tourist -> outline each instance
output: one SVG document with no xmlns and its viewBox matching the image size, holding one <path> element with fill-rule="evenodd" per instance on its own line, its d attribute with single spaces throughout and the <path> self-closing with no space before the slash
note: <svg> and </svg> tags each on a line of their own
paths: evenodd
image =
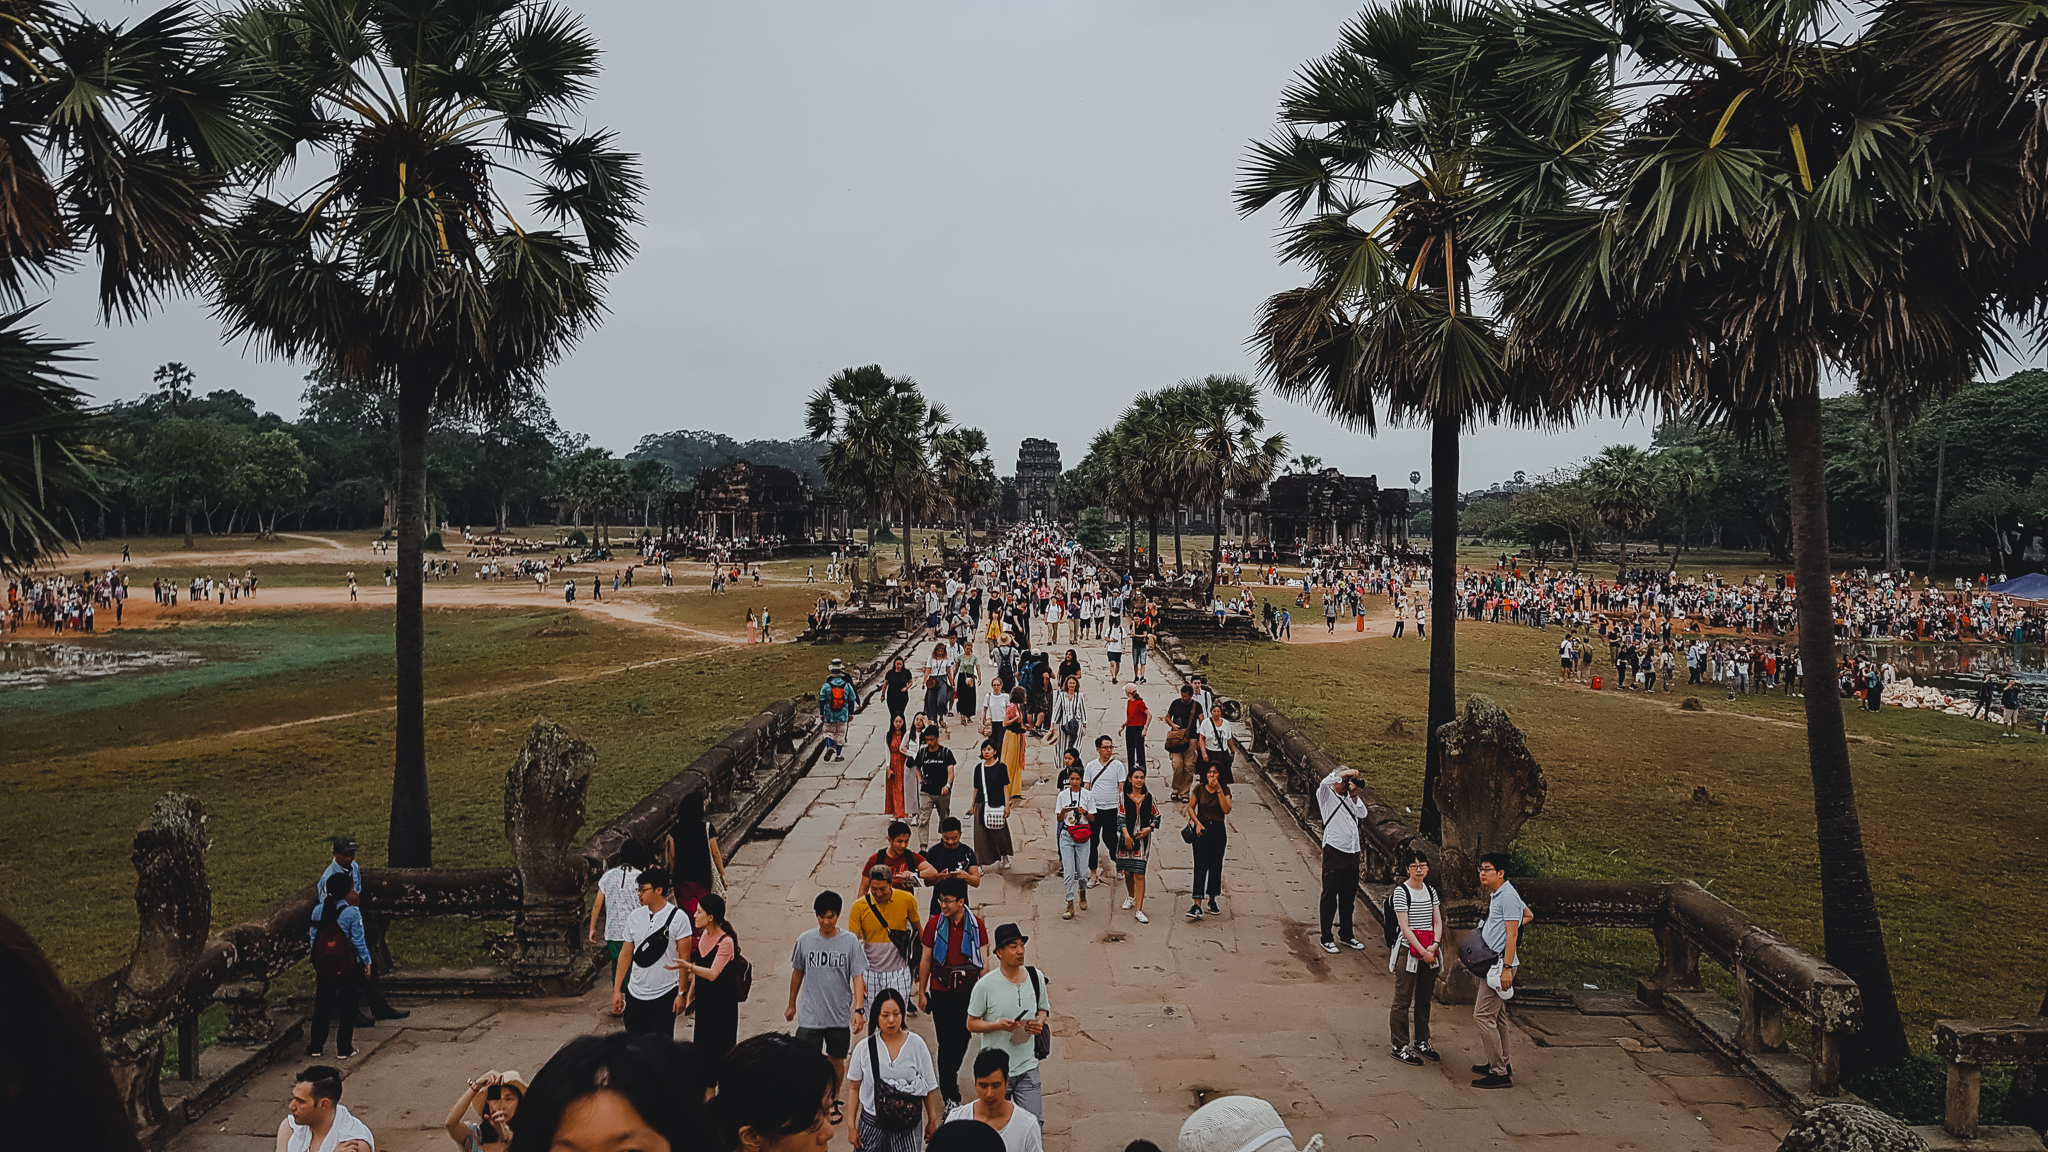
<svg viewBox="0 0 2048 1152">
<path fill-rule="evenodd" d="M 1089 848 L 1093 843 L 1093 799 L 1084 782 L 1085 773 L 1079 765 L 1070 763 L 1061 773 L 1062 786 L 1055 799 L 1054 819 L 1060 868 L 1066 903 L 1061 919 L 1073 920 L 1076 910 L 1076 897 L 1078 891 L 1081 911 L 1086 911 L 1086 885 L 1092 881 L 1092 876 L 1085 876 Z M 1069 751 L 1070 760 L 1075 754 Z"/>
<path fill-rule="evenodd" d="M 1473 1012 L 1486 1060 L 1472 1068 L 1480 1076 L 1471 1083 L 1478 1088 L 1503 1088 L 1513 1086 L 1506 1001 L 1513 997 L 1515 977 L 1520 961 L 1518 953 L 1519 930 L 1533 916 L 1506 875 L 1508 857 L 1501 853 L 1483 853 L 1477 866 L 1479 885 L 1490 901 L 1480 931 L 1481 941 L 1494 957 L 1486 975 L 1479 983 Z"/>
<path fill-rule="evenodd" d="M 529 1088 L 517 1071 L 489 1071 L 467 1083 L 465 1092 L 459 1097 L 444 1123 L 445 1131 L 462 1152 L 504 1152 L 509 1149 L 513 1138 L 513 1126 L 520 1103 Z M 477 1114 L 477 1120 L 468 1119 L 472 1106 Z"/>
<path fill-rule="evenodd" d="M 701 1058 L 711 1062 L 720 1058 L 737 1042 L 740 969 L 739 943 L 725 917 L 726 903 L 720 895 L 706 894 L 700 899 L 693 915 L 694 933 L 685 972 L 689 979 L 688 1006 L 695 1014 L 694 1044 Z"/>
<path fill-rule="evenodd" d="M 970 1032 L 978 1034 L 982 1051 L 997 1050 L 1008 1054 L 1007 1097 L 1042 1121 L 1043 1109 L 1037 1056 L 1038 1037 L 1049 1028 L 1050 1003 L 1048 981 L 1035 969 L 1024 965 L 1027 938 L 1015 923 L 1005 923 L 994 931 L 994 954 L 1000 966 L 977 981 L 969 1000 L 967 1026 Z"/>
<path fill-rule="evenodd" d="M 316 882 L 316 891 L 323 892 L 329 879 L 338 872 L 346 871 L 351 876 L 352 886 L 348 898 L 349 904 L 359 906 L 363 885 L 363 876 L 357 860 L 358 845 L 354 837 L 344 834 L 331 837 L 333 856 Z M 360 1007 L 357 1013 L 357 1027 L 373 1027 L 375 1019 L 395 1019 L 409 1016 L 409 1011 L 391 1006 L 382 993 L 374 969 L 362 982 L 359 992 Z"/>
<path fill-rule="evenodd" d="M 1148 620 L 1142 618 L 1137 621 L 1131 633 L 1131 643 L 1133 682 L 1137 684 L 1146 683 L 1145 671 L 1148 663 L 1148 653 L 1151 630 L 1151 626 Z"/>
<path fill-rule="evenodd" d="M 901 821 L 892 821 L 887 828 L 887 844 L 870 856 L 862 865 L 855 889 L 863 890 L 875 867 L 884 867 L 893 886 L 906 891 L 914 891 L 926 864 L 925 857 L 909 848 L 911 833 L 909 825 Z"/>
<path fill-rule="evenodd" d="M 1003 1152 L 1042 1152 L 1042 1129 L 1039 1116 L 1015 1102 L 1013 1083 L 1009 1075 L 1009 1053 L 1002 1049 L 985 1049 L 978 1053 L 974 1064 L 976 1099 L 972 1104 L 958 1105 L 947 1114 L 947 1122 L 973 1121 L 994 1130 L 1000 1138 Z"/>
<path fill-rule="evenodd" d="M 1025 755 L 1025 734 L 1027 725 L 1024 693 L 1019 689 L 1012 691 L 1009 704 L 1005 709 L 1000 758 L 1007 772 L 1005 795 L 1009 800 L 1021 797 Z M 977 832 L 977 846 L 981 842 Z"/>
<path fill-rule="evenodd" d="M 1062 680 L 1062 689 L 1054 701 L 1052 715 L 1052 732 L 1046 743 L 1056 743 L 1062 756 L 1069 751 L 1076 751 L 1080 748 L 1087 715 L 1086 702 L 1080 691 L 1080 676 L 1067 674 Z"/>
<path fill-rule="evenodd" d="M 375 1152 L 375 1139 L 369 1128 L 340 1103 L 343 1087 L 340 1070 L 330 1066 L 314 1065 L 301 1070 L 294 1079 L 287 1105 L 287 1115 L 277 1128 L 277 1152 Z"/>
<path fill-rule="evenodd" d="M 1127 765 L 1131 768 L 1143 768 L 1146 763 L 1144 737 L 1151 718 L 1148 707 L 1142 698 L 1135 684 L 1125 685 L 1126 697 L 1126 715 L 1124 729 Z"/>
<path fill-rule="evenodd" d="M 692 925 L 667 898 L 670 875 L 657 866 L 641 872 L 636 887 L 641 904 L 628 919 L 626 944 L 614 964 L 613 1015 L 622 1015 L 626 1031 L 673 1039 L 675 1017 L 681 1014 L 687 1001 L 677 973 L 686 958 Z"/>
<path fill-rule="evenodd" d="M 919 1008 L 931 1013 L 939 1044 L 937 1068 L 941 1095 L 949 1107 L 959 1104 L 958 1069 L 968 1047 L 969 1034 L 966 1023 L 969 1002 L 975 983 L 990 971 L 988 928 L 969 910 L 966 881 L 951 875 L 937 882 L 938 911 L 924 925 L 915 1001 Z"/>
<path fill-rule="evenodd" d="M 855 1047 L 845 1079 L 856 1087 L 857 1106 L 847 1118 L 849 1144 L 869 1152 L 918 1152 L 939 1123 L 942 1099 L 931 1054 L 923 1038 L 904 1029 L 906 1003 L 900 991 L 888 987 L 875 996 L 871 1016 L 876 1024 L 864 1043 Z"/>
<path fill-rule="evenodd" d="M 1197 721 L 1196 733 L 1199 738 L 1200 760 L 1198 771 L 1205 771 L 1210 768 L 1218 770 L 1225 785 L 1234 783 L 1234 751 L 1230 745 L 1233 735 L 1231 726 L 1224 716 L 1220 705 L 1211 705 Z"/>
<path fill-rule="evenodd" d="M 1120 622 L 1110 622 L 1106 644 L 1106 653 L 1112 674 L 1111 683 L 1116 684 L 1121 671 L 1121 666 L 1125 636 Z"/>
<path fill-rule="evenodd" d="M 900 714 L 892 714 L 887 737 L 888 764 L 885 777 L 885 814 L 900 819 L 906 819 L 910 814 L 905 805 L 905 741 L 909 733 L 904 717 Z"/>
<path fill-rule="evenodd" d="M 963 722 L 973 721 L 977 712 L 977 687 L 979 679 L 979 660 L 974 654 L 972 640 L 964 640 L 959 644 L 956 673 L 955 707 Z"/>
<path fill-rule="evenodd" d="M 516 1152 L 539 1152 L 601 1149 L 636 1152 L 684 1152 L 702 1147 L 708 1070 L 687 1046 L 626 1031 L 573 1038 L 561 1046 L 537 1074 L 519 1109 Z"/>
<path fill-rule="evenodd" d="M 935 645 L 926 666 L 924 683 L 925 693 L 924 713 L 935 721 L 943 732 L 945 719 L 951 710 L 953 681 L 953 664 L 945 644 L 941 643 Z"/>
<path fill-rule="evenodd" d="M 912 676 L 903 657 L 899 656 L 892 660 L 891 665 L 884 677 L 885 700 L 890 716 L 900 718 L 906 712 L 909 699 L 908 689 Z"/>
<path fill-rule="evenodd" d="M 345 1061 L 355 1054 L 353 1042 L 359 988 L 370 974 L 372 961 L 366 942 L 361 911 L 348 900 L 355 887 L 349 872 L 335 872 L 326 879 L 324 901 L 313 909 L 309 935 L 316 986 L 308 1056 L 321 1057 L 331 1022 L 337 1027 L 337 1057 Z"/>
<path fill-rule="evenodd" d="M 1188 920 L 1199 919 L 1203 914 L 1202 899 L 1207 896 L 1207 913 L 1212 916 L 1221 915 L 1216 898 L 1220 893 L 1220 874 L 1227 844 L 1225 819 L 1231 810 L 1232 801 L 1229 785 L 1222 780 L 1220 767 L 1214 764 L 1205 765 L 1202 781 L 1193 787 L 1187 805 L 1187 813 L 1194 836 L 1192 843 L 1194 874 Z"/>
<path fill-rule="evenodd" d="M 1011 832 L 1008 827 L 1010 770 L 997 756 L 993 742 L 984 742 L 981 747 L 980 763 L 975 770 L 971 816 L 975 826 L 974 846 L 977 859 L 1006 866 L 1013 851 Z"/>
<path fill-rule="evenodd" d="M 1192 686 L 1183 683 L 1178 698 L 1169 705 L 1164 721 L 1169 730 L 1165 743 L 1172 767 L 1170 801 L 1184 802 L 1193 779 L 1193 766 L 1200 755 L 1194 730 L 1201 714 L 1194 699 Z"/>
<path fill-rule="evenodd" d="M 1127 770 L 1125 764 L 1114 756 L 1114 740 L 1105 735 L 1095 738 L 1096 761 L 1087 765 L 1086 790 L 1089 794 L 1093 828 L 1088 844 L 1089 885 L 1113 884 L 1115 879 L 1114 811 Z"/>
<path fill-rule="evenodd" d="M 867 959 L 867 982 L 870 998 L 883 989 L 894 989 L 907 994 L 914 986 L 915 926 L 920 920 L 916 897 L 894 885 L 888 864 L 875 864 L 868 872 L 866 888 L 848 916 L 848 930 L 863 944 Z"/>
<path fill-rule="evenodd" d="M 2003 723 L 2006 730 L 2004 736 L 2017 737 L 2017 727 L 2020 715 L 2021 683 L 2017 677 L 2010 677 L 2002 689 L 2001 702 Z"/>
<path fill-rule="evenodd" d="M 1316 799 L 1322 822 L 1322 855 L 1320 909 L 1320 946 L 1325 953 L 1337 954 L 1339 943 L 1360 951 L 1365 945 L 1354 936 L 1353 918 L 1358 886 L 1361 843 L 1360 822 L 1370 814 L 1367 804 L 1358 795 L 1358 771 L 1343 767 L 1326 775 L 1318 784 Z M 1333 917 L 1341 935 L 1332 937 Z"/>
<path fill-rule="evenodd" d="M 1396 977 L 1395 993 L 1390 1013 L 1390 1029 L 1393 1058 L 1415 1066 L 1442 1059 L 1429 1043 L 1432 997 L 1447 925 L 1440 897 L 1427 883 L 1429 864 L 1426 854 L 1409 847 L 1399 855 L 1406 876 L 1390 895 L 1398 935 L 1390 952 L 1389 967 Z M 1410 1038 L 1411 1013 L 1413 1021 L 1413 1042 Z"/>
<path fill-rule="evenodd" d="M 1115 812 L 1114 838 L 1116 867 L 1124 878 L 1127 894 L 1121 908 L 1133 911 L 1135 919 L 1142 924 L 1150 922 L 1143 908 L 1145 892 L 1147 864 L 1156 829 L 1161 825 L 1160 816 L 1146 787 L 1147 772 L 1140 766 L 1129 770 L 1120 790 Z"/>
<path fill-rule="evenodd" d="M 1202 1105 L 1184 1122 L 1177 1135 L 1176 1152 L 1297 1152 L 1288 1128 L 1276 1109 L 1264 1100 L 1247 1096 L 1219 1096 Z M 1300 1152 L 1315 1152 L 1324 1147 L 1323 1137 L 1318 1133 L 1304 1144 Z"/>
<path fill-rule="evenodd" d="M 651 853 L 645 842 L 636 838 L 627 840 L 621 847 L 617 863 L 601 875 L 597 883 L 598 894 L 591 911 L 589 937 L 591 944 L 604 944 L 607 963 L 615 964 L 627 936 L 627 924 L 634 909 L 639 907 L 637 876 L 651 865 Z"/>
<path fill-rule="evenodd" d="M 752 1037 L 734 1048 L 718 1071 L 717 1095 L 708 1106 L 712 1118 L 710 1152 L 825 1152 L 845 1112 L 838 1096 L 843 1073 L 808 1045 L 785 1034 L 770 1032 Z M 692 1150 L 705 1148 L 703 1133 L 693 1133 Z"/>
<path fill-rule="evenodd" d="M 925 730 L 922 746 L 916 752 L 911 783 L 916 789 L 915 821 L 917 829 L 928 839 L 931 819 L 935 811 L 942 827 L 951 818 L 950 799 L 956 771 L 957 759 L 953 751 L 942 744 L 939 730 L 935 727 Z"/>
<path fill-rule="evenodd" d="M 828 676 L 818 693 L 820 723 L 824 733 L 824 747 L 820 760 L 843 760 L 847 737 L 847 727 L 858 706 L 858 689 L 846 674 L 843 659 L 835 657 L 830 663 Z"/>
<path fill-rule="evenodd" d="M 817 928 L 801 933 L 793 948 L 789 999 L 784 1020 L 796 1023 L 795 1037 L 814 1051 L 821 1047 L 835 1069 L 835 1079 L 844 1072 L 852 1033 L 865 1028 L 867 954 L 860 941 L 838 927 L 844 901 L 838 893 L 824 890 L 813 901 Z"/>
</svg>

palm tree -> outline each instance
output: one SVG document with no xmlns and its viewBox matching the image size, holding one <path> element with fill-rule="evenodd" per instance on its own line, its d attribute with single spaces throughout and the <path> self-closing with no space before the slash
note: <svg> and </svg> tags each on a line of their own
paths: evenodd
<svg viewBox="0 0 2048 1152">
<path fill-rule="evenodd" d="M 903 567 L 907 573 L 911 562 L 909 530 L 914 508 L 926 512 L 946 505 L 932 472 L 932 442 L 950 424 L 944 409 L 925 400 L 912 378 L 889 376 L 876 364 L 836 372 L 807 402 L 805 425 L 808 438 L 829 443 L 819 462 L 833 485 L 869 494 L 869 541 L 875 541 L 875 512 L 892 505 L 904 510 Z"/>
<path fill-rule="evenodd" d="M 1625 569 L 1628 536 L 1648 527 L 1658 516 L 1665 499 L 1664 474 L 1654 456 L 1640 448 L 1629 445 L 1612 445 L 1593 457 L 1581 471 L 1580 479 L 1589 488 L 1595 513 L 1609 530 L 1615 532 L 1621 544 L 1621 564 Z"/>
<path fill-rule="evenodd" d="M 1702 449 L 1694 445 L 1677 445 L 1659 451 L 1656 456 L 1666 492 L 1668 507 L 1679 514 L 1678 547 L 1673 559 L 1674 567 L 1685 549 L 1689 532 L 1690 514 L 1699 500 L 1713 490 L 1718 480 L 1718 471 L 1711 457 Z"/>
<path fill-rule="evenodd" d="M 71 354 L 79 345 L 46 341 L 25 326 L 25 310 L 0 318 L 0 412 L 7 413 L 0 427 L 0 575 L 33 567 L 48 556 L 62 553 L 66 541 L 78 539 L 78 528 L 67 516 L 61 524 L 54 513 L 71 500 L 96 500 L 99 486 L 94 471 L 108 460 L 96 442 L 98 430 L 83 393 L 66 382 L 74 375 L 62 366 L 79 358 Z"/>
<path fill-rule="evenodd" d="M 1659 88 L 1613 125 L 1612 179 L 1584 199 L 1533 223 L 1495 281 L 1516 319 L 1510 357 L 1541 370 L 1569 373 L 1601 387 L 1659 398 L 1691 415 L 1724 419 L 1738 435 L 1782 436 L 1789 485 L 1800 660 L 1821 679 L 1836 667 L 1820 386 L 1829 369 L 1903 393 L 1934 397 L 1970 381 L 2000 341 L 1995 304 L 2026 298 L 2006 276 L 2028 203 L 2000 128 L 1993 149 L 1968 121 L 1922 103 L 1910 80 L 1923 44 L 1941 41 L 1931 26 L 1902 39 L 1889 14 L 1861 39 L 1843 42 L 1824 32 L 1825 6 L 1742 4 L 1701 10 L 1659 9 L 1657 20 L 1553 29 L 1553 60 L 1581 53 L 1617 60 L 1627 45 L 1656 71 Z M 1865 855 L 1840 702 L 1831 691 L 1808 691 L 1804 702 L 1819 851 L 1826 956 L 1860 985 L 1866 1017 L 1849 1060 L 1852 1069 L 1900 1061 L 1908 1052 Z"/>
<path fill-rule="evenodd" d="M 570 127 L 599 73 L 596 42 L 572 14 L 545 0 L 252 0 L 219 21 L 232 64 L 274 91 L 273 116 L 261 126 L 281 143 L 263 188 L 301 181 L 295 195 L 250 194 L 224 228 L 214 269 L 214 309 L 231 337 L 249 340 L 273 354 L 314 361 L 317 370 L 354 388 L 396 396 L 399 423 L 396 761 L 389 852 L 393 866 L 427 867 L 433 854 L 425 761 L 422 545 L 426 530 L 426 434 L 435 413 L 494 414 L 540 377 L 602 315 L 604 280 L 630 256 L 641 183 L 637 162 L 605 132 L 577 135 Z M 532 215 L 522 221 L 505 184 L 527 185 Z"/>
<path fill-rule="evenodd" d="M 934 464 L 940 488 L 947 494 L 955 515 L 961 520 L 964 545 L 971 547 L 973 543 L 973 514 L 989 505 L 1001 491 L 986 433 L 977 428 L 949 428 L 933 442 Z"/>
<path fill-rule="evenodd" d="M 1434 619 L 1421 832 L 1436 839 L 1441 821 L 1435 797 L 1441 750 L 1440 728 L 1455 719 L 1459 435 L 1467 426 L 1498 419 L 1537 423 L 1560 418 L 1568 407 L 1559 391 L 1571 376 L 1507 373 L 1495 320 L 1476 313 L 1475 269 L 1512 244 L 1525 218 L 1557 204 L 1596 167 L 1595 128 L 1610 113 L 1594 66 L 1534 99 L 1516 77 L 1529 55 L 1503 44 L 1488 9 L 1454 0 L 1397 0 L 1361 14 L 1344 28 L 1337 51 L 1304 67 L 1281 100 L 1282 130 L 1255 147 L 1235 197 L 1244 214 L 1279 203 L 1289 224 L 1281 252 L 1310 271 L 1311 283 L 1269 299 L 1252 340 L 1266 378 L 1281 395 L 1307 402 L 1347 425 L 1371 434 L 1382 417 L 1395 424 L 1427 424 L 1432 430 L 1432 601 Z"/>
<path fill-rule="evenodd" d="M 1223 502 L 1228 496 L 1254 494 L 1271 480 L 1286 457 L 1286 438 L 1281 435 L 1259 438 L 1266 422 L 1258 407 L 1257 390 L 1239 375 L 1211 375 L 1198 382 L 1187 382 L 1194 421 L 1185 447 L 1189 470 L 1196 479 L 1196 490 L 1216 507 L 1209 571 L 1212 596 L 1220 561 Z"/>
</svg>

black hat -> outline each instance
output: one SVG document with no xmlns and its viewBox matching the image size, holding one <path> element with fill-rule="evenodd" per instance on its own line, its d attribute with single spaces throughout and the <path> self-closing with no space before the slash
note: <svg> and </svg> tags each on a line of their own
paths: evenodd
<svg viewBox="0 0 2048 1152">
<path fill-rule="evenodd" d="M 332 837 L 333 851 L 336 856 L 353 856 L 358 854 L 358 846 L 356 840 L 351 836 L 345 834 Z"/>
<path fill-rule="evenodd" d="M 1012 942 L 1028 943 L 1028 937 L 1023 934 L 1018 924 L 1013 922 L 1000 925 L 994 930 L 994 948 L 999 950 Z"/>
</svg>

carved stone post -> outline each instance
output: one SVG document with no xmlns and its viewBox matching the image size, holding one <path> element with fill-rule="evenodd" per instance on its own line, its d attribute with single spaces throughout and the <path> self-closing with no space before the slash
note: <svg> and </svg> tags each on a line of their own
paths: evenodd
<svg viewBox="0 0 2048 1152">
<path fill-rule="evenodd" d="M 1436 795 L 1443 822 L 1443 864 L 1434 874 L 1449 895 L 1479 896 L 1475 868 L 1481 854 L 1508 851 L 1525 822 L 1543 811 L 1547 788 L 1542 770 L 1528 750 L 1522 734 L 1499 704 L 1477 693 L 1469 698 L 1463 716 L 1437 730 L 1441 743 L 1441 772 Z"/>
<path fill-rule="evenodd" d="M 552 722 L 537 718 L 524 747 L 507 774 L 505 788 L 505 827 L 522 885 L 521 910 L 515 919 L 510 970 L 516 975 L 534 980 L 543 990 L 556 995 L 577 994 L 589 987 L 597 968 L 582 943 L 582 894 L 590 878 L 582 858 L 573 849 L 573 839 L 584 822 L 587 787 L 596 762 L 594 749 Z"/>
<path fill-rule="evenodd" d="M 267 1044 L 275 1034 L 275 1022 L 270 1014 L 267 998 L 270 981 L 259 966 L 244 967 L 237 964 L 233 978 L 221 987 L 218 994 L 228 1013 L 228 1019 L 218 1036 L 221 1043 L 253 1048 Z"/>
<path fill-rule="evenodd" d="M 198 799 L 178 794 L 165 794 L 135 836 L 132 857 L 137 873 L 135 900 L 140 922 L 136 942 L 127 967 L 89 989 L 86 997 L 128 1119 L 137 1130 L 154 1128 L 166 1115 L 158 1084 L 167 1030 L 174 1022 L 178 995 L 205 948 L 211 923 L 211 899 L 205 861 L 206 819 Z"/>
</svg>

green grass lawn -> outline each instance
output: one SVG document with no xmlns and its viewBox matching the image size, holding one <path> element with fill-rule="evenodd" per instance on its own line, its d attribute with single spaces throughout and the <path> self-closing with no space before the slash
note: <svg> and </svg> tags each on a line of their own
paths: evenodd
<svg viewBox="0 0 2048 1152">
<path fill-rule="evenodd" d="M 0 725 L 0 906 L 26 926 L 70 981 L 86 981 L 124 963 L 135 932 L 129 841 L 157 797 L 170 790 L 198 795 L 210 815 L 210 865 L 216 927 L 237 922 L 311 882 L 327 857 L 325 838 L 342 831 L 359 837 L 367 865 L 383 861 L 392 763 L 390 618 L 379 611 L 257 611 L 226 622 L 122 633 L 119 644 L 187 649 L 208 657 L 201 665 L 13 693 Z M 775 698 L 813 693 L 831 655 L 866 660 L 873 647 L 856 644 L 826 652 L 805 646 L 720 647 L 551 607 L 428 611 L 428 749 L 438 865 L 509 864 L 502 828 L 502 778 L 537 715 L 563 723 L 599 750 L 585 834 L 598 829 Z M 421 948 L 449 946 L 435 930 L 421 928 Z"/>
<path fill-rule="evenodd" d="M 1553 687 L 1557 634 L 1507 625 L 1460 626 L 1459 692 L 1488 694 L 1509 710 L 1547 774 L 1548 806 L 1526 829 L 1517 854 L 1527 871 L 1562 877 L 1689 878 L 1815 953 L 1822 951 L 1816 853 L 1801 699 L 1772 695 L 1727 702 L 1721 688 L 1695 688 L 1707 711 L 1679 711 L 1685 687 L 1669 696 Z M 1903 1010 L 1918 1044 L 1935 1018 L 2032 1014 L 2048 979 L 2031 961 L 2035 943 L 2048 937 L 2048 912 L 2032 892 L 2032 879 L 2048 868 L 2048 739 L 2001 739 L 1995 727 L 1927 711 L 1847 712 L 1864 835 Z M 1361 769 L 1386 801 L 1409 808 L 1420 802 L 1428 642 L 1407 639 L 1330 645 L 1195 644 L 1209 654 L 1218 682 L 1245 699 L 1269 699 L 1338 759 Z M 1562 983 L 1630 988 L 1655 962 L 1647 931 L 1532 931 L 1532 975 Z M 1692 802 L 1698 787 L 1707 788 L 1709 804 Z"/>
</svg>

